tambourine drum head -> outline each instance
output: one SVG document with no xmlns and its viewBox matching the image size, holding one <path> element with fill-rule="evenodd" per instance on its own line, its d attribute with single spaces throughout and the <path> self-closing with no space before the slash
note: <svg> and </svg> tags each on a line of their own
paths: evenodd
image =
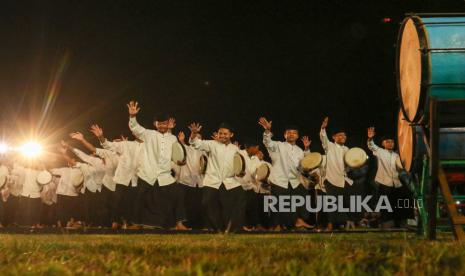
<svg viewBox="0 0 465 276">
<path fill-rule="evenodd" d="M 263 164 L 257 168 L 256 174 L 256 178 L 258 181 L 262 181 L 268 178 L 270 171 L 270 170 L 268 166 L 269 165 Z"/>
<path fill-rule="evenodd" d="M 401 162 L 405 170 L 410 171 L 412 163 L 413 157 L 413 130 L 411 125 L 405 119 L 401 111 L 399 111 L 397 129 L 397 133 L 399 153 Z"/>
<path fill-rule="evenodd" d="M 175 142 L 172 146 L 172 161 L 177 164 L 179 162 L 184 162 L 186 157 L 186 154 L 184 146 L 180 143 L 179 142 Z"/>
<path fill-rule="evenodd" d="M 234 174 L 237 175 L 239 175 L 243 173 L 245 169 L 245 163 L 244 159 L 241 154 L 236 153 L 234 156 L 233 165 Z"/>
<path fill-rule="evenodd" d="M 50 172 L 46 171 L 41 171 L 37 176 L 37 181 L 40 185 L 44 185 L 49 184 L 52 180 L 52 174 Z"/>
<path fill-rule="evenodd" d="M 80 187 L 84 180 L 83 174 L 79 171 L 74 172 L 73 170 L 71 177 L 72 185 L 75 187 Z"/>
<path fill-rule="evenodd" d="M 321 165 L 322 161 L 322 156 L 320 153 L 316 152 L 313 152 L 308 154 L 301 160 L 301 164 L 300 164 L 303 169 L 307 171 L 316 168 Z"/>
<path fill-rule="evenodd" d="M 412 123 L 417 115 L 420 104 L 421 88 L 421 80 L 422 68 L 419 36 L 414 21 L 410 18 L 404 21 L 401 35 L 398 70 L 400 94 L 401 97 L 403 110 L 409 121 Z"/>
<path fill-rule="evenodd" d="M 344 157 L 344 162 L 345 160 L 346 165 L 352 168 L 359 168 L 363 166 L 366 162 L 367 160 L 367 156 L 366 152 L 363 149 L 355 147 L 347 151 Z"/>
</svg>

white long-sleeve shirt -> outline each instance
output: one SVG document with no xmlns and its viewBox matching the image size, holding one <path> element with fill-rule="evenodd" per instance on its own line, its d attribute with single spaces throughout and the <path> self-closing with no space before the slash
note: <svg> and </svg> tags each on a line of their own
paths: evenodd
<svg viewBox="0 0 465 276">
<path fill-rule="evenodd" d="M 200 157 L 205 154 L 201 151 L 196 149 L 193 146 L 185 145 L 186 153 L 186 164 L 182 166 L 176 166 L 177 174 L 177 178 L 179 183 L 192 187 L 202 187 L 203 176 L 200 173 Z"/>
<path fill-rule="evenodd" d="M 35 198 L 41 198 L 41 188 L 37 181 L 37 177 L 40 171 L 25 167 L 15 164 L 10 174 L 15 175 L 22 181 L 22 189 L 20 195 L 24 197 Z"/>
<path fill-rule="evenodd" d="M 378 169 L 376 174 L 375 181 L 386 186 L 393 187 L 401 187 L 401 183 L 399 179 L 398 174 L 396 163 L 396 159 L 400 157 L 396 152 L 384 149 L 377 146 L 372 139 L 369 139 L 367 143 L 369 148 L 377 158 Z"/>
<path fill-rule="evenodd" d="M 79 168 L 83 174 L 84 178 L 84 186 L 81 192 L 84 192 L 86 188 L 91 192 L 101 191 L 104 175 L 105 177 L 105 166 L 103 160 L 100 158 L 89 155 L 77 149 L 73 149 L 73 151 L 81 160 L 86 163 L 76 162 L 76 168 Z"/>
<path fill-rule="evenodd" d="M 136 137 L 143 141 L 142 147 L 141 162 L 137 174 L 140 178 L 149 184 L 153 186 L 157 180 L 160 186 L 166 186 L 175 183 L 175 179 L 171 174 L 172 145 L 177 141 L 176 137 L 170 133 L 165 133 L 163 134 L 155 130 L 146 129 L 139 125 L 135 117 L 131 117 L 129 121 L 129 128 Z"/>
<path fill-rule="evenodd" d="M 261 163 L 257 156 L 249 156 L 246 150 L 240 150 L 239 152 L 243 157 L 245 161 L 245 175 L 242 177 L 238 177 L 238 179 L 241 183 L 244 190 L 250 190 L 252 189 L 257 192 L 258 191 L 258 187 L 256 182 L 254 178 L 256 170 Z"/>
<path fill-rule="evenodd" d="M 333 185 L 339 187 L 344 187 L 346 181 L 350 185 L 354 184 L 352 180 L 346 176 L 346 170 L 344 160 L 344 155 L 349 149 L 348 147 L 331 142 L 328 138 L 325 129 L 321 129 L 320 133 L 320 137 L 322 144 L 322 146 L 325 151 L 327 159 L 325 171 L 326 175 L 326 179 Z"/>
<path fill-rule="evenodd" d="M 61 167 L 63 168 L 56 168 L 51 170 L 51 173 L 56 176 L 59 176 L 58 185 L 57 184 L 56 195 L 74 196 L 78 196 L 79 193 L 78 193 L 77 189 L 73 186 L 72 177 L 76 174 L 82 173 L 79 169 L 75 168 L 65 167 Z"/>
<path fill-rule="evenodd" d="M 101 145 L 106 149 L 111 150 L 121 157 L 119 157 L 119 161 L 114 174 L 114 182 L 120 185 L 128 186 L 131 184 L 132 188 L 137 186 L 137 170 L 139 166 L 140 160 L 140 155 L 142 147 L 142 143 L 135 141 L 129 141 L 111 142 L 107 140 Z"/>
<path fill-rule="evenodd" d="M 273 184 L 287 189 L 289 182 L 293 188 L 296 188 L 300 184 L 300 174 L 298 170 L 300 162 L 304 156 L 304 151 L 299 146 L 291 144 L 287 142 L 273 141 L 271 132 L 264 132 L 263 137 L 263 142 L 268 151 L 272 161 L 272 166 L 269 178 L 269 181 Z"/>
<path fill-rule="evenodd" d="M 96 155 L 104 159 L 105 174 L 102 181 L 102 184 L 111 191 L 115 191 L 116 187 L 116 183 L 114 180 L 115 172 L 119 162 L 119 156 L 115 153 L 109 150 L 98 148 L 96 148 Z"/>
<path fill-rule="evenodd" d="M 235 176 L 234 173 L 234 155 L 239 152 L 239 148 L 235 145 L 230 143 L 226 145 L 220 142 L 213 140 L 202 140 L 195 138 L 189 142 L 197 149 L 209 153 L 207 168 L 203 182 L 203 186 L 219 189 L 222 183 L 224 184 L 226 189 L 229 190 L 241 186 L 241 184 Z"/>
</svg>

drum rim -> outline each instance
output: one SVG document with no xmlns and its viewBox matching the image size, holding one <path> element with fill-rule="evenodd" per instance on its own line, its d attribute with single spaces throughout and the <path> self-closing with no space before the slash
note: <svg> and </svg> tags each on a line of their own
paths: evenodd
<svg viewBox="0 0 465 276">
<path fill-rule="evenodd" d="M 429 38 L 426 30 L 420 17 L 415 15 L 407 17 L 402 21 L 397 40 L 396 59 L 396 79 L 398 95 L 401 109 L 405 119 L 410 123 L 416 123 L 421 121 L 428 105 L 429 83 L 431 83 L 432 74 L 431 69 L 431 57 L 429 51 L 423 52 L 421 55 L 421 70 L 420 97 L 418 107 L 413 119 L 412 121 L 407 115 L 402 98 L 402 93 L 400 81 L 400 52 L 404 29 L 408 20 L 412 20 L 415 26 L 419 38 L 420 48 L 423 49 L 427 49 L 429 44 Z M 422 70 L 426 68 L 428 70 Z"/>
<path fill-rule="evenodd" d="M 203 175 L 206 173 L 207 169 L 208 161 L 208 157 L 206 155 L 202 154 L 200 157 L 199 161 L 201 160 L 205 160 L 205 168 L 203 171 L 201 167 L 199 172 L 202 176 Z"/>
<path fill-rule="evenodd" d="M 181 147 L 181 148 L 183 152 L 184 156 L 182 161 L 181 161 L 182 163 L 186 162 L 187 156 L 186 148 L 185 147 L 183 143 L 181 143 L 178 139 L 177 143 L 182 146 Z"/>
<path fill-rule="evenodd" d="M 236 176 L 244 173 L 245 171 L 245 158 L 241 155 L 243 154 L 237 153 L 235 153 L 239 156 L 240 156 L 242 162 L 241 171 L 241 172 L 236 174 L 235 172 L 235 174 Z"/>
<path fill-rule="evenodd" d="M 402 152 L 400 148 L 399 129 L 399 122 L 397 122 L 397 127 L 396 125 L 397 130 L 396 137 L 397 135 L 397 140 L 398 152 L 400 159 L 402 165 L 405 171 L 410 172 L 411 168 L 412 168 L 413 156 L 413 148 L 414 146 L 412 141 L 412 160 L 410 160 L 410 165 L 408 169 L 406 167 L 403 161 L 402 160 Z M 403 111 L 401 107 L 398 114 L 398 120 L 400 119 L 399 116 L 401 114 L 405 121 L 408 122 L 407 119 L 406 119 Z M 411 138 L 413 141 L 413 136 Z M 413 134 L 413 131 L 412 132 Z"/>
</svg>

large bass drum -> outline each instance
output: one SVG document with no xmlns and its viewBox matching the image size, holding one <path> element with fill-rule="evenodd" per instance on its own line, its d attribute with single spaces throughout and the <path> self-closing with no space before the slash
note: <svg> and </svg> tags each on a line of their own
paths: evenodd
<svg viewBox="0 0 465 276">
<path fill-rule="evenodd" d="M 398 117 L 397 132 L 398 144 L 400 159 L 403 167 L 406 171 L 411 172 L 416 172 L 420 168 L 421 168 L 424 155 L 428 153 L 424 142 L 424 132 L 421 126 L 416 125 L 412 125 L 406 120 L 402 111 L 399 111 Z"/>
<path fill-rule="evenodd" d="M 461 17 L 451 17 L 446 15 L 426 16 L 420 14 L 406 17 L 401 26 L 398 38 L 397 57 L 397 82 L 402 111 L 408 122 L 419 122 L 428 115 L 428 98 L 434 97 L 440 100 L 445 99 L 465 99 L 465 14 Z M 455 115 L 462 112 L 454 111 Z"/>
</svg>

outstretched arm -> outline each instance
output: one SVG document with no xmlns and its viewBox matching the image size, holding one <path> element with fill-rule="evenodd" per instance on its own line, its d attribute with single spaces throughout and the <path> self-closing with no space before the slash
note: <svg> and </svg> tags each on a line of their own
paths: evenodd
<svg viewBox="0 0 465 276">
<path fill-rule="evenodd" d="M 84 137 L 82 133 L 78 132 L 75 132 L 70 134 L 70 137 L 73 139 L 80 141 L 84 146 L 86 148 L 91 152 L 95 154 L 96 153 L 96 149 L 94 145 L 87 141 Z"/>
</svg>

